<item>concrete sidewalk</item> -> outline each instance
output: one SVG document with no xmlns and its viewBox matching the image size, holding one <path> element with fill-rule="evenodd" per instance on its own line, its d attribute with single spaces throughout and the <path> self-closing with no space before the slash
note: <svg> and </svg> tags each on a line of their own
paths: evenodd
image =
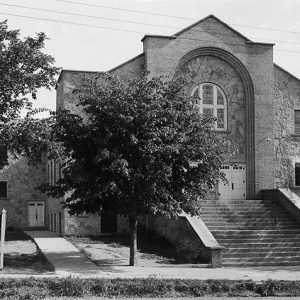
<svg viewBox="0 0 300 300">
<path fill-rule="evenodd" d="M 89 276 L 94 275 L 101 275 L 102 271 L 73 245 L 65 239 L 56 235 L 57 234 L 47 231 L 26 231 L 26 235 L 27 234 L 32 237 L 39 248 L 54 267 L 55 269 L 55 273 L 59 275 L 85 275 Z"/>
<path fill-rule="evenodd" d="M 300 266 L 280 267 L 235 268 L 220 268 L 216 269 L 196 267 L 172 266 L 164 264 L 152 267 L 148 266 L 143 267 L 139 266 L 132 267 L 118 264 L 104 265 L 98 267 L 83 254 L 71 243 L 51 232 L 45 231 L 28 231 L 27 234 L 34 238 L 35 242 L 47 258 L 54 266 L 56 274 L 61 276 L 70 275 L 85 277 L 123 278 L 145 278 L 149 277 L 162 278 L 197 279 L 205 280 L 211 279 L 247 280 L 251 279 L 255 281 L 259 281 L 271 279 L 282 280 L 300 280 Z"/>
</svg>

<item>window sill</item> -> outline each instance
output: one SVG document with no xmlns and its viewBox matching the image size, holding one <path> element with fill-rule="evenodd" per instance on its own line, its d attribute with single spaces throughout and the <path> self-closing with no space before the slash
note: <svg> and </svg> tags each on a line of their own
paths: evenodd
<svg viewBox="0 0 300 300">
<path fill-rule="evenodd" d="M 291 134 L 291 138 L 292 137 L 300 138 L 300 134 Z"/>
<path fill-rule="evenodd" d="M 0 201 L 8 201 L 10 199 L 6 197 L 7 198 L 1 197 L 0 196 Z"/>
</svg>

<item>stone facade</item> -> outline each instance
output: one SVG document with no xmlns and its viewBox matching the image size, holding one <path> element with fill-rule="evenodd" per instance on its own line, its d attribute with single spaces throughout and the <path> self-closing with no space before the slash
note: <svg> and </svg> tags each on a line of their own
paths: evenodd
<svg viewBox="0 0 300 300">
<path fill-rule="evenodd" d="M 300 110 L 300 80 L 273 63 L 273 44 L 253 42 L 214 16 L 209 16 L 171 36 L 146 35 L 143 39 L 143 53 L 108 71 L 124 80 L 131 79 L 141 75 L 145 70 L 152 76 L 162 75 L 171 77 L 184 76 L 192 81 L 190 92 L 193 86 L 205 83 L 211 83 L 219 87 L 224 93 L 227 103 L 227 130 L 219 133 L 220 137 L 225 140 L 232 154 L 226 158 L 227 163 L 244 163 L 246 167 L 246 199 L 260 198 L 262 190 L 295 185 L 295 163 L 300 161 L 300 137 L 294 134 L 294 110 Z M 33 199 L 46 200 L 46 226 L 63 234 L 101 234 L 101 218 L 97 216 L 70 216 L 66 210 L 62 208 L 61 199 L 47 199 L 35 190 L 35 181 L 40 182 L 46 179 L 44 166 L 37 168 L 24 166 L 25 162 L 20 162 L 22 169 L 18 164 L 10 165 L 10 170 L 6 168 L 0 173 L 1 178 L 9 178 L 10 201 L 2 200 L 1 205 L 10 203 L 17 216 L 14 221 L 22 228 L 28 224 L 26 217 L 26 201 Z M 82 114 L 72 93 L 77 77 L 83 75 L 90 77 L 96 76 L 96 72 L 63 70 L 60 76 L 57 87 L 57 108 L 63 107 Z M 118 231 L 128 231 L 128 219 L 118 216 Z"/>
<path fill-rule="evenodd" d="M 4 208 L 7 210 L 7 226 L 11 226 L 15 228 L 28 228 L 29 226 L 28 207 L 29 201 L 37 202 L 38 201 L 44 203 L 46 199 L 45 195 L 40 192 L 36 188 L 45 182 L 46 173 L 44 163 L 40 162 L 31 165 L 26 158 L 22 157 L 18 158 L 10 158 L 8 166 L 4 167 L 0 172 L 0 181 L 7 181 L 7 199 L 0 199 L 0 211 Z"/>
<path fill-rule="evenodd" d="M 184 76 L 193 82 L 188 93 L 192 90 L 193 86 L 205 83 L 211 83 L 219 87 L 225 93 L 227 104 L 227 130 L 218 134 L 226 142 L 232 154 L 226 158 L 227 163 L 244 163 L 246 167 L 246 195 L 247 199 L 260 198 L 262 190 L 294 183 L 294 163 L 298 161 L 300 150 L 297 144 L 299 138 L 293 135 L 294 121 L 293 110 L 300 108 L 299 91 L 299 80 L 273 64 L 273 44 L 253 42 L 213 16 L 209 16 L 171 36 L 146 35 L 142 40 L 143 44 L 143 53 L 108 71 L 124 80 L 128 80 L 140 75 L 144 71 L 149 72 L 151 76 Z M 59 102 L 69 102 L 66 90 L 71 87 L 70 80 L 75 74 L 64 70 L 60 82 L 65 92 L 63 97 L 58 91 Z"/>
<path fill-rule="evenodd" d="M 294 135 L 294 111 L 300 109 L 300 80 L 296 78 L 279 67 L 275 65 L 274 73 L 275 77 L 274 92 L 274 131 L 275 135 L 274 137 L 275 159 L 276 163 L 275 174 L 275 185 L 277 188 L 282 187 L 295 187 L 295 163 L 300 162 L 300 136 Z"/>
<path fill-rule="evenodd" d="M 208 17 L 171 36 L 145 36 L 143 40 L 145 59 L 145 69 L 153 75 L 165 75 L 172 76 L 177 75 L 183 64 L 187 63 L 191 59 L 215 57 L 229 64 L 234 68 L 241 80 L 245 97 L 246 123 L 245 129 L 246 141 L 247 173 L 247 198 L 259 197 L 260 189 L 274 188 L 274 169 L 275 165 L 273 144 L 266 142 L 267 138 L 273 139 L 273 121 L 273 87 L 274 81 L 273 66 L 273 44 L 254 43 L 231 28 L 220 20 L 213 16 Z M 226 139 L 230 141 L 231 137 L 227 135 Z"/>
<path fill-rule="evenodd" d="M 179 72 L 185 76 L 190 81 L 195 82 L 188 91 L 189 95 L 194 85 L 198 85 L 202 83 L 213 83 L 219 86 L 224 92 L 226 96 L 228 110 L 227 113 L 227 131 L 223 133 L 220 133 L 222 139 L 226 139 L 228 147 L 229 147 L 232 154 L 227 159 L 227 161 L 234 162 L 246 162 L 246 110 L 244 88 L 240 77 L 234 68 L 229 64 L 227 62 L 215 57 L 210 56 L 194 57 L 181 66 Z"/>
</svg>

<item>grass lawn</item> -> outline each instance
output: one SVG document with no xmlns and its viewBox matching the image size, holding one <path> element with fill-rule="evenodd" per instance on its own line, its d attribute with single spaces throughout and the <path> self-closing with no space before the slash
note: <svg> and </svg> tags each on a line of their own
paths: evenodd
<svg viewBox="0 0 300 300">
<path fill-rule="evenodd" d="M 81 250 L 93 261 L 98 265 L 128 265 L 129 261 L 129 237 L 112 235 L 110 236 L 84 237 L 70 237 L 69 240 L 77 247 Z M 152 236 L 148 239 L 144 238 L 144 235 L 139 235 L 141 236 L 138 240 L 138 266 L 160 266 L 163 264 L 177 264 L 176 257 L 175 247 L 163 239 L 156 236 Z"/>
<path fill-rule="evenodd" d="M 5 273 L 28 274 L 38 274 L 48 272 L 53 272 L 53 268 L 44 256 L 38 249 L 35 243 L 31 239 L 28 235 L 23 232 L 19 231 L 7 231 L 6 233 L 4 251 L 4 269 L 0 273 L 1 274 Z"/>
</svg>

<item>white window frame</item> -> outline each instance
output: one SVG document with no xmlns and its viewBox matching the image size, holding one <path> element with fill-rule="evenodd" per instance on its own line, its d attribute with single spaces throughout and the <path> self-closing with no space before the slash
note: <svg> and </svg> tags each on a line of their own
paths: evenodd
<svg viewBox="0 0 300 300">
<path fill-rule="evenodd" d="M 220 87 L 212 83 L 208 82 L 204 82 L 195 87 L 192 91 L 191 96 L 195 97 L 194 93 L 198 90 L 197 98 L 197 102 L 196 104 L 200 114 L 203 114 L 203 109 L 213 109 L 213 117 L 217 118 L 217 110 L 219 109 L 223 109 L 224 111 L 224 128 L 218 128 L 217 125 L 217 120 L 214 124 L 213 128 L 217 131 L 227 131 L 227 100 L 225 94 Z M 213 87 L 213 104 L 203 104 L 203 98 L 202 100 L 203 90 L 203 86 L 205 85 L 209 85 Z M 217 101 L 217 94 L 218 90 L 220 92 L 222 96 L 224 101 L 223 105 L 218 104 Z"/>
</svg>

